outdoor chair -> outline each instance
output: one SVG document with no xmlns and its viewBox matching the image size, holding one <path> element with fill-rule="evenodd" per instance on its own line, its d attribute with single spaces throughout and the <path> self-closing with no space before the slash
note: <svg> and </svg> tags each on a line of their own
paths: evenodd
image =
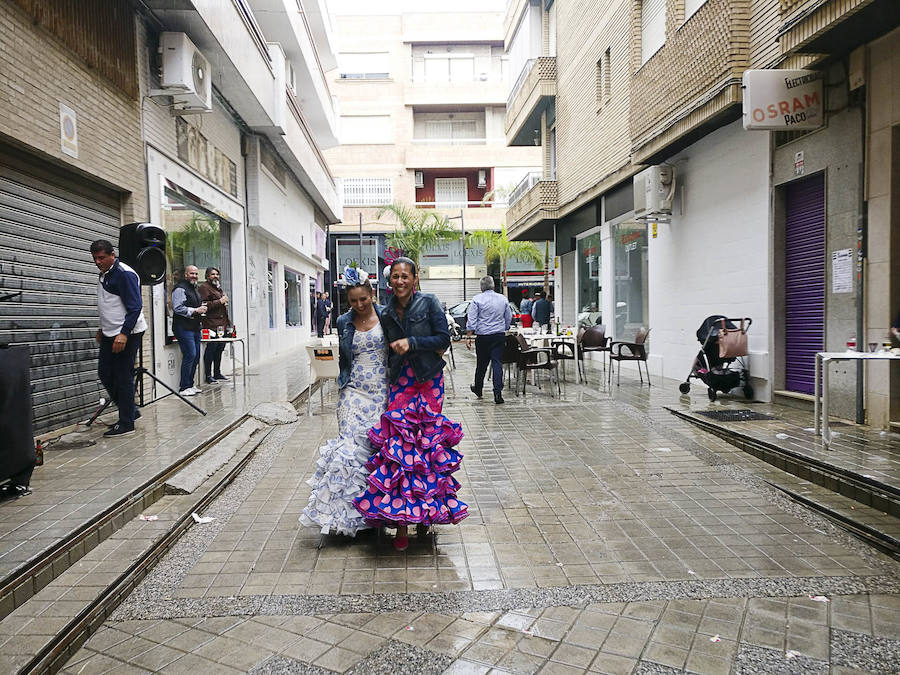
<svg viewBox="0 0 900 675">
<path fill-rule="evenodd" d="M 562 366 L 562 372 L 563 380 L 567 381 L 566 376 L 565 362 L 568 360 L 577 360 L 576 355 L 577 345 L 567 340 L 552 340 L 551 342 L 553 353 L 557 361 L 561 362 Z"/>
<path fill-rule="evenodd" d="M 551 383 L 555 379 L 559 396 L 561 396 L 561 388 L 558 370 L 558 362 L 551 347 L 530 347 L 522 335 L 518 334 L 515 337 L 518 347 L 517 377 L 516 384 L 516 395 L 518 395 L 519 381 L 522 380 L 522 395 L 526 397 L 527 377 L 527 372 L 535 372 L 536 380 L 540 371 L 544 370 L 550 373 Z"/>
<path fill-rule="evenodd" d="M 634 342 L 613 342 L 610 346 L 610 367 L 608 375 L 608 384 L 611 384 L 612 368 L 613 361 L 618 362 L 617 375 L 617 386 L 619 386 L 621 370 L 621 362 L 626 361 L 636 361 L 641 383 L 643 385 L 643 379 L 640 362 L 644 362 L 644 368 L 647 372 L 648 380 L 647 385 L 651 386 L 649 371 L 647 363 L 648 354 L 645 345 L 650 329 L 641 327 L 637 332 Z"/>
<path fill-rule="evenodd" d="M 580 334 L 578 342 L 580 360 L 580 365 L 582 369 L 582 379 L 587 384 L 585 361 L 585 354 L 591 352 L 601 352 L 604 375 L 606 372 L 606 354 L 611 352 L 611 346 L 610 339 L 605 335 L 606 327 L 604 324 L 598 324 L 585 329 Z"/>
</svg>

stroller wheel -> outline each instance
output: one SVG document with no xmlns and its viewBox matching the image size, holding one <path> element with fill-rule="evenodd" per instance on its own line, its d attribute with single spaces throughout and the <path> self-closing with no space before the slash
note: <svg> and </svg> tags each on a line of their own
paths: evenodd
<svg viewBox="0 0 900 675">
<path fill-rule="evenodd" d="M 709 400 L 714 402 L 717 398 L 717 394 L 715 389 L 711 387 L 709 387 L 707 391 Z"/>
<path fill-rule="evenodd" d="M 743 392 L 746 398 L 750 400 L 754 398 L 754 388 L 748 384 L 743 387 Z"/>
<path fill-rule="evenodd" d="M 689 382 L 684 382 L 679 384 L 679 390 L 681 394 L 688 394 L 690 391 L 691 386 Z"/>
</svg>

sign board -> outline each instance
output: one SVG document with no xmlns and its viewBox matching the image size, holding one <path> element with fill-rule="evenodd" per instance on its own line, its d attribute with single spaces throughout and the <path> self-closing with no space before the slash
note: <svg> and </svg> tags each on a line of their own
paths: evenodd
<svg viewBox="0 0 900 675">
<path fill-rule="evenodd" d="M 420 268 L 419 273 L 420 278 L 433 280 L 438 279 L 461 279 L 463 275 L 463 269 L 462 265 L 432 265 L 427 267 L 424 266 Z M 478 265 L 466 264 L 467 276 L 472 279 L 477 279 L 487 274 L 487 267 L 484 265 Z"/>
<path fill-rule="evenodd" d="M 59 107 L 61 152 L 74 158 L 78 158 L 77 114 L 74 110 L 60 102 Z"/>
<path fill-rule="evenodd" d="M 745 71 L 743 77 L 743 125 L 745 129 L 772 130 L 799 130 L 819 128 L 824 124 L 824 101 L 822 73 L 817 71 L 764 69 Z"/>
</svg>

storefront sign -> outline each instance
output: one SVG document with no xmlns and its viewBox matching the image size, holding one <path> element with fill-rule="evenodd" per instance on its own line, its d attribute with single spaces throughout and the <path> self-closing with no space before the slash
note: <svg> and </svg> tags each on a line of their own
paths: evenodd
<svg viewBox="0 0 900 675">
<path fill-rule="evenodd" d="M 176 133 L 178 158 L 227 193 L 235 197 L 237 196 L 237 165 L 223 153 L 209 142 L 207 138 L 195 127 L 189 124 L 181 117 L 176 117 Z"/>
<path fill-rule="evenodd" d="M 799 151 L 795 153 L 794 160 L 794 176 L 802 176 L 805 171 L 805 164 L 804 151 Z"/>
<path fill-rule="evenodd" d="M 359 238 L 341 239 L 336 240 L 337 273 L 342 274 L 345 267 L 349 266 L 354 263 L 371 274 L 379 268 L 377 239 L 371 238 L 362 238 L 361 247 Z"/>
<path fill-rule="evenodd" d="M 61 142 L 61 152 L 74 158 L 78 158 L 77 116 L 75 111 L 60 102 L 59 106 Z"/>
<path fill-rule="evenodd" d="M 822 73 L 816 71 L 764 69 L 745 71 L 743 77 L 743 125 L 745 129 L 776 130 L 797 130 L 818 128 L 824 124 L 824 102 Z"/>
</svg>

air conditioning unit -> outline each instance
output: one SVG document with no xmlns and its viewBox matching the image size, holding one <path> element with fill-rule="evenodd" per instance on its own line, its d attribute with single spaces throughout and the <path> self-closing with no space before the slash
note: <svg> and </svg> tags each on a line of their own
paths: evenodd
<svg viewBox="0 0 900 675">
<path fill-rule="evenodd" d="M 478 171 L 478 180 L 477 187 L 482 189 L 486 188 L 486 170 L 482 169 Z"/>
<path fill-rule="evenodd" d="M 636 220 L 668 222 L 672 212 L 672 202 L 675 192 L 675 179 L 674 168 L 670 165 L 655 165 L 634 176 L 633 188 L 634 202 L 634 212 Z"/>
<path fill-rule="evenodd" d="M 419 170 L 414 171 L 415 183 L 415 188 L 424 188 L 424 172 Z"/>
<path fill-rule="evenodd" d="M 211 71 L 209 62 L 185 34 L 177 32 L 162 32 L 160 36 L 160 51 L 162 58 L 161 90 L 156 90 L 150 94 L 166 94 L 172 96 L 178 114 L 208 112 L 212 110 L 211 79 Z"/>
</svg>

